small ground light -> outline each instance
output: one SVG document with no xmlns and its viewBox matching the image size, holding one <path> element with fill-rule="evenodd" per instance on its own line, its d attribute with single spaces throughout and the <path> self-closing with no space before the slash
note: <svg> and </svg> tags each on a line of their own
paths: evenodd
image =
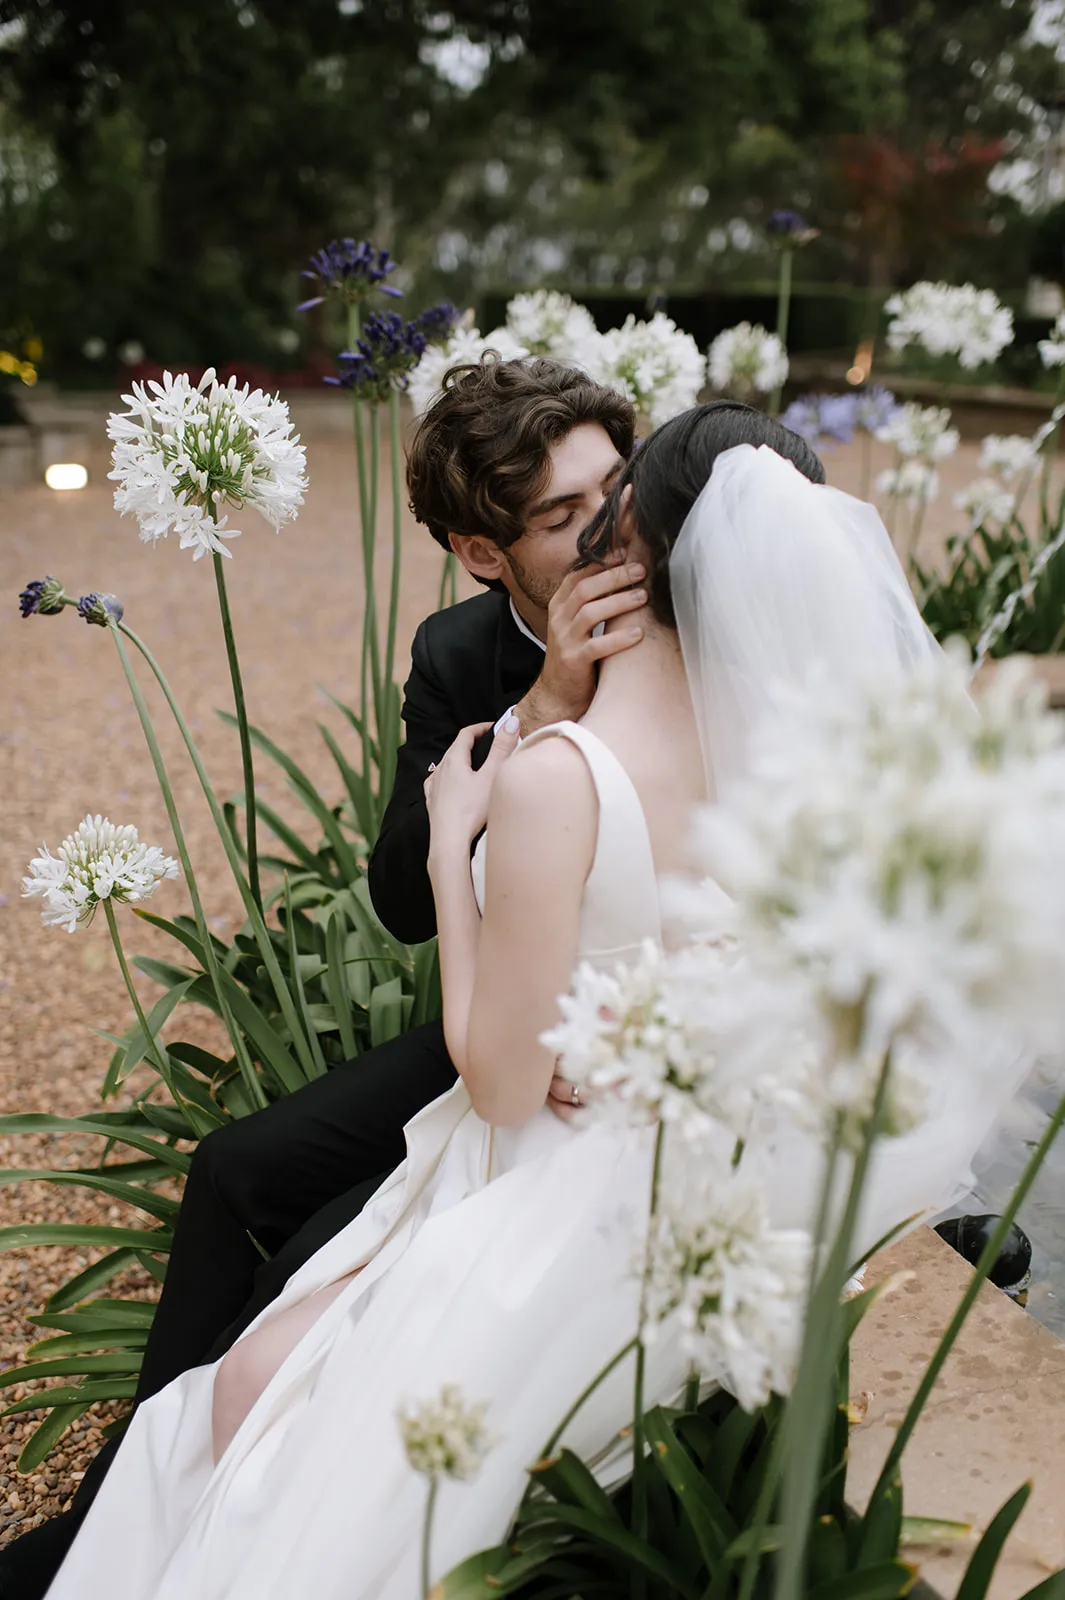
<svg viewBox="0 0 1065 1600">
<path fill-rule="evenodd" d="M 45 483 L 53 490 L 62 491 L 77 490 L 85 487 L 88 481 L 88 472 L 86 467 L 79 463 L 54 463 L 45 470 Z"/>
</svg>

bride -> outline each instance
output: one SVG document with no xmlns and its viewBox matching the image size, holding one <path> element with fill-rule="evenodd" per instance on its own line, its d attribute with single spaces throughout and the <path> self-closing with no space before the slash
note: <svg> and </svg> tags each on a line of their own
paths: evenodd
<svg viewBox="0 0 1065 1600">
<path fill-rule="evenodd" d="M 876 513 L 836 491 L 808 481 L 788 459 L 798 442 L 770 418 L 746 413 L 746 444 L 723 450 L 713 407 L 700 407 L 663 426 L 638 452 L 584 546 L 589 560 L 624 551 L 648 571 L 642 643 L 603 662 L 597 694 L 584 721 L 543 728 L 512 755 L 516 730 L 506 732 L 479 773 L 469 766 L 475 729 L 465 731 L 427 782 L 446 1036 L 461 1081 L 407 1125 L 407 1159 L 354 1221 L 309 1261 L 220 1363 L 189 1371 L 138 1410 L 105 1484 L 48 1595 L 56 1600 L 415 1600 L 425 1488 L 405 1459 L 396 1412 L 455 1383 L 470 1403 L 485 1402 L 493 1451 L 475 1483 L 441 1483 L 434 1532 L 434 1577 L 504 1535 L 532 1463 L 560 1417 L 635 1331 L 638 1289 L 631 1272 L 633 1224 L 649 1191 L 652 1134 L 576 1116 L 563 1122 L 544 1109 L 554 1063 L 539 1036 L 552 1025 L 578 959 L 614 965 L 660 934 L 658 875 L 682 868 L 690 809 L 743 773 L 747 735 L 778 680 L 801 682 L 815 664 L 834 675 L 903 672 L 935 651 Z M 973 1151 L 978 1133 L 964 1149 L 955 1137 L 907 1168 L 907 1181 L 868 1214 L 861 1246 L 910 1214 L 944 1205 Z M 565 1443 L 587 1459 L 601 1455 L 631 1419 L 632 1371 L 622 1363 L 566 1428 Z M 687 1373 L 679 1348 L 664 1336 L 650 1348 L 644 1394 L 649 1405 L 674 1400 Z M 784 1194 L 791 1226 L 806 1197 Z M 487 824 L 470 872 L 470 845 Z"/>
</svg>

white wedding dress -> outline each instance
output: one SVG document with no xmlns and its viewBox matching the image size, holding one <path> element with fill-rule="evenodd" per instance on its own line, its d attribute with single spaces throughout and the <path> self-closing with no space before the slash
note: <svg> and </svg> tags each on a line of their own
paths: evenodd
<svg viewBox="0 0 1065 1600">
<path fill-rule="evenodd" d="M 419 1539 L 427 1487 L 406 1462 L 395 1413 L 403 1401 L 437 1396 L 444 1384 L 457 1383 L 470 1401 L 487 1401 L 492 1451 L 475 1482 L 441 1484 L 434 1524 L 434 1578 L 480 1548 L 500 1542 L 543 1445 L 582 1390 L 636 1332 L 637 1284 L 632 1272 L 633 1232 L 649 1198 L 652 1131 L 566 1124 L 544 1108 L 522 1127 L 494 1129 L 475 1116 L 461 1081 L 407 1124 L 407 1159 L 350 1224 L 301 1269 L 256 1324 L 363 1265 L 289 1356 L 215 1468 L 210 1454 L 214 1365 L 191 1370 L 141 1407 L 49 1595 L 56 1600 L 419 1600 Z M 615 755 L 586 728 L 563 723 L 533 736 L 562 735 L 583 751 L 600 802 L 597 847 L 584 894 L 579 937 L 582 959 L 613 966 L 659 935 L 658 891 L 647 826 L 634 787 Z M 564 1441 L 587 1459 L 608 1448 L 631 1419 L 632 1366 L 625 1360 L 568 1427 Z M 660 1339 L 650 1351 L 646 1391 L 650 1404 L 674 1399 L 684 1382 L 687 1366 L 672 1340 Z"/>
</svg>

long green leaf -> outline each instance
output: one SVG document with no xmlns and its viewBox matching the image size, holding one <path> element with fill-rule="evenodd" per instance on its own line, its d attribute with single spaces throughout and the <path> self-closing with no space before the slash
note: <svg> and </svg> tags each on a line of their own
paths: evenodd
<svg viewBox="0 0 1065 1600">
<path fill-rule="evenodd" d="M 155 1003 L 147 1017 L 151 1038 L 146 1037 L 138 1021 L 130 1031 L 127 1046 L 120 1059 L 113 1057 L 101 1090 L 101 1099 L 108 1099 L 154 1047 L 162 1027 L 177 1006 L 185 997 L 193 981 L 193 975 L 183 975 L 180 981 L 175 983 Z"/>
<path fill-rule="evenodd" d="M 191 1157 L 154 1138 L 147 1132 L 136 1130 L 106 1113 L 98 1113 L 80 1118 L 66 1118 L 39 1113 L 17 1113 L 0 1117 L 0 1134 L 37 1133 L 71 1133 L 96 1135 L 120 1142 L 150 1155 L 182 1174 L 187 1172 Z"/>
<path fill-rule="evenodd" d="M 348 793 L 356 823 L 364 839 L 372 839 L 375 829 L 375 798 L 372 784 L 368 777 L 358 773 L 347 761 L 336 740 L 325 725 L 318 723 L 319 729 L 336 763 Z"/>
<path fill-rule="evenodd" d="M 287 877 L 284 886 L 285 912 L 285 929 L 288 942 L 289 967 L 292 977 L 296 1000 L 306 1036 L 310 1044 L 318 1076 L 324 1076 L 327 1070 L 315 1028 L 309 1015 L 308 1004 L 297 951 L 295 919 Z"/>
<path fill-rule="evenodd" d="M 335 816 L 319 794 L 314 784 L 300 766 L 257 727 L 249 726 L 249 735 L 253 743 L 279 765 L 285 773 L 290 785 L 301 801 L 319 822 L 335 853 L 342 875 L 350 882 L 358 875 L 358 866 L 352 849 L 344 835 Z M 237 727 L 236 719 L 229 713 L 219 710 L 218 715 L 231 726 Z"/>
<path fill-rule="evenodd" d="M 46 1311 L 60 1311 L 81 1301 L 95 1290 L 111 1280 L 118 1273 L 127 1269 L 136 1258 L 132 1250 L 124 1248 L 106 1255 L 69 1280 L 53 1293 L 46 1302 Z"/>
<path fill-rule="evenodd" d="M 161 1221 L 172 1223 L 177 1217 L 179 1202 L 126 1182 L 96 1175 L 86 1175 L 66 1169 L 0 1169 L 0 1186 L 19 1182 L 40 1181 L 88 1188 L 141 1209 Z"/>
<path fill-rule="evenodd" d="M 66 1432 L 70 1425 L 88 1410 L 90 1401 L 55 1407 L 35 1431 L 22 1449 L 17 1462 L 18 1471 L 23 1474 L 30 1474 L 37 1468 Z"/>
<path fill-rule="evenodd" d="M 269 828 L 306 870 L 321 879 L 338 883 L 342 881 L 337 873 L 330 870 L 326 858 L 322 853 L 314 851 L 269 805 L 257 798 L 256 811 Z"/>
<path fill-rule="evenodd" d="M 897 1555 L 901 1534 L 903 1502 L 901 1475 L 897 1472 L 873 1495 L 862 1520 L 862 1530 L 858 1553 L 857 1565 L 872 1566 L 891 1560 Z"/>
<path fill-rule="evenodd" d="M 538 1462 L 531 1470 L 531 1476 L 535 1482 L 545 1488 L 560 1502 L 581 1506 L 621 1525 L 621 1520 L 613 1501 L 600 1485 L 583 1461 L 568 1449 L 563 1449 L 558 1455 L 546 1461 Z"/>
<path fill-rule="evenodd" d="M 710 1574 L 714 1575 L 729 1545 L 738 1531 L 727 1510 L 674 1433 L 662 1408 L 657 1406 L 644 1416 L 645 1433 L 651 1448 L 651 1457 L 676 1496 L 697 1540 Z"/>
<path fill-rule="evenodd" d="M 1032 1493 L 1032 1483 L 1025 1483 L 1010 1497 L 993 1518 L 972 1555 L 956 1595 L 956 1600 L 984 1600 L 993 1577 L 995 1568 L 1004 1546 Z"/>
<path fill-rule="evenodd" d="M 0 1388 L 34 1380 L 59 1376 L 79 1376 L 100 1373 L 135 1373 L 140 1371 L 141 1359 L 138 1352 L 90 1355 L 84 1354 L 26 1364 L 17 1368 L 0 1372 Z"/>
<path fill-rule="evenodd" d="M 378 983 L 371 993 L 369 1006 L 370 1038 L 371 1045 L 375 1047 L 396 1038 L 404 1029 L 402 980 L 397 976 L 386 982 Z"/>
<path fill-rule="evenodd" d="M 39 1341 L 27 1349 L 27 1356 L 35 1361 L 47 1361 L 63 1356 L 84 1354 L 96 1351 L 116 1349 L 142 1350 L 148 1338 L 148 1329 L 116 1326 L 101 1329 L 95 1333 L 67 1334 Z"/>
<path fill-rule="evenodd" d="M 0 1251 L 39 1245 L 54 1245 L 74 1248 L 99 1245 L 121 1247 L 168 1248 L 171 1236 L 167 1231 L 147 1231 L 101 1225 L 44 1223 L 40 1224 L 22 1224 L 0 1228 Z"/>
<path fill-rule="evenodd" d="M 266 1068 L 272 1073 L 277 1088 L 287 1093 L 294 1092 L 308 1081 L 293 1058 L 285 1042 L 260 1008 L 224 970 L 220 979 L 235 1020 L 250 1042 Z M 210 994 L 207 979 L 200 979 L 193 992 L 206 998 Z"/>
<path fill-rule="evenodd" d="M 48 1389 L 15 1402 L 0 1413 L 0 1417 L 7 1417 L 56 1405 L 67 1406 L 84 1402 L 83 1407 L 100 1400 L 110 1400 L 132 1398 L 136 1392 L 137 1382 L 136 1378 L 116 1379 L 112 1381 L 101 1380 L 80 1386 Z"/>
<path fill-rule="evenodd" d="M 628 1569 L 635 1566 L 671 1587 L 672 1591 L 691 1600 L 701 1600 L 701 1589 L 690 1581 L 675 1563 L 621 1526 L 580 1507 L 552 1503 L 547 1509 L 541 1503 L 536 1507 L 537 1525 L 546 1526 L 557 1523 L 589 1535 L 598 1545 L 611 1552 Z M 534 1508 L 530 1507 L 522 1523 L 533 1523 Z"/>
<path fill-rule="evenodd" d="M 902 1562 L 894 1561 L 859 1569 L 811 1588 L 805 1600 L 897 1600 L 907 1594 L 913 1583 L 915 1575 L 914 1568 Z"/>
<path fill-rule="evenodd" d="M 352 1021 L 352 1004 L 343 957 L 340 915 L 335 909 L 330 915 L 326 924 L 325 933 L 328 966 L 325 978 L 326 989 L 336 1017 L 342 1045 L 346 1059 L 353 1059 L 359 1052 Z"/>
</svg>

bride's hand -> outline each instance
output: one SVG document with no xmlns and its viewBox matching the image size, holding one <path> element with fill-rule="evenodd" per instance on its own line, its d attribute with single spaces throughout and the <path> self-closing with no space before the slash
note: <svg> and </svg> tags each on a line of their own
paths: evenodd
<svg viewBox="0 0 1065 1600">
<path fill-rule="evenodd" d="M 500 769 L 519 743 L 519 720 L 512 714 L 495 737 L 485 762 L 476 772 L 471 765 L 473 746 L 479 737 L 493 727 L 491 721 L 463 728 L 440 762 L 426 775 L 424 789 L 431 830 L 430 855 L 465 851 L 485 826 L 492 787 Z"/>
</svg>

